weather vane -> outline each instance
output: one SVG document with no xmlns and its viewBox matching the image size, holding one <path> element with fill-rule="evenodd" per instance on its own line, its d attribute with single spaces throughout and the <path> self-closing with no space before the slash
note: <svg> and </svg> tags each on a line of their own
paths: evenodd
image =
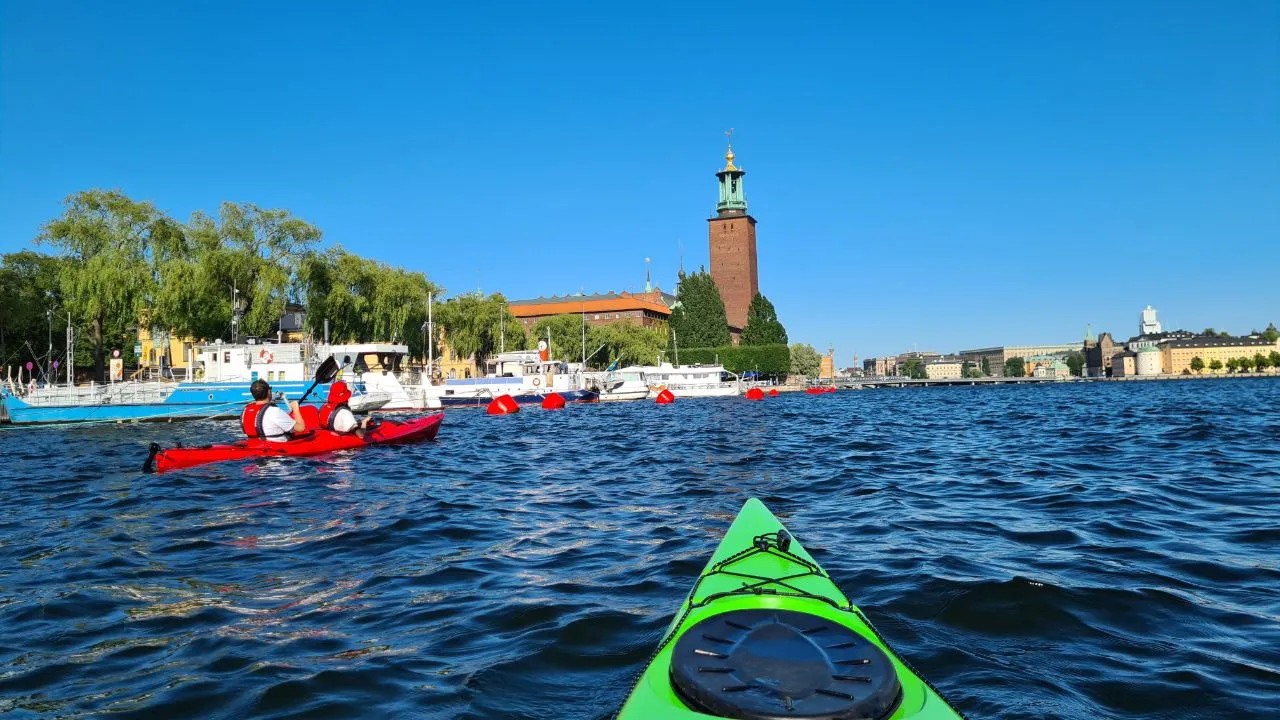
<svg viewBox="0 0 1280 720">
<path fill-rule="evenodd" d="M 734 131 L 734 128 L 730 128 L 730 129 L 724 132 L 727 138 L 729 144 L 731 147 L 732 139 L 732 135 Z"/>
</svg>

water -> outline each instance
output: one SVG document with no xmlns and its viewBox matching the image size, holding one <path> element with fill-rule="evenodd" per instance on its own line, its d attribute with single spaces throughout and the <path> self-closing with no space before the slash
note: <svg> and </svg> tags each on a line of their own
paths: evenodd
<svg viewBox="0 0 1280 720">
<path fill-rule="evenodd" d="M 451 411 L 437 443 L 330 456 L 208 467 L 155 477 L 137 473 L 148 441 L 199 443 L 232 437 L 233 425 L 212 423 L 0 432 L 0 713 L 10 717 L 241 717 L 600 718 L 616 710 L 666 624 L 744 499 L 758 495 L 775 511 L 894 644 L 961 709 L 975 718 L 1276 718 L 1280 704 L 1280 379 L 1037 387 L 907 389 L 785 396 L 757 404 L 737 399 L 585 406 L 506 417 Z"/>
</svg>

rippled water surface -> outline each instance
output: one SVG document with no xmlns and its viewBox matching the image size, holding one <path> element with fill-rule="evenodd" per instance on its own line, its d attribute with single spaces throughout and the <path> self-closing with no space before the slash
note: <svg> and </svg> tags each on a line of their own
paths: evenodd
<svg viewBox="0 0 1280 720">
<path fill-rule="evenodd" d="M 148 441 L 199 443 L 232 438 L 232 424 L 214 423 L 4 431 L 0 442 L 0 713 L 10 717 L 243 717 L 600 718 L 616 710 L 672 614 L 744 499 L 760 496 L 898 648 L 958 706 L 973 718 L 1275 718 L 1280 707 L 1280 380 L 1255 380 L 862 391 L 819 396 L 791 395 L 756 403 L 734 399 L 587 406 L 493 418 L 474 411 L 451 411 L 436 443 L 334 455 L 214 466 L 151 477 L 138 472 Z"/>
</svg>

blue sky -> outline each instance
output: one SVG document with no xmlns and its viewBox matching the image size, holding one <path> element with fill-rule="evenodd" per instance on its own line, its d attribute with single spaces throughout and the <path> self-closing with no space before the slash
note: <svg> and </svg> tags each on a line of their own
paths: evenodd
<svg viewBox="0 0 1280 720">
<path fill-rule="evenodd" d="M 723 4 L 370 3 L 0 3 L 0 252 L 24 248 L 70 192 L 91 187 L 119 188 L 183 218 L 228 199 L 288 208 L 351 250 L 426 272 L 452 291 L 499 290 L 512 297 L 640 288 L 647 256 L 662 286 L 673 286 L 679 243 L 691 270 L 707 262 L 707 227 L 729 126 L 758 229 L 761 289 L 773 300 L 793 339 L 837 348 L 839 362 L 916 347 L 946 351 L 1002 343 L 1058 342 L 1081 338 L 1086 324 L 1127 337 L 1148 302 L 1174 325 L 1247 331 L 1280 317 L 1280 3 L 1164 2 Z"/>
</svg>

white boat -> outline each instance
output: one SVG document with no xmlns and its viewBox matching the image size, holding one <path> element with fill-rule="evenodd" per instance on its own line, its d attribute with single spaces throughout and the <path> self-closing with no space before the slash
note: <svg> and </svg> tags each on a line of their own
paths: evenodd
<svg viewBox="0 0 1280 720">
<path fill-rule="evenodd" d="M 596 402 L 599 396 L 596 391 L 588 388 L 581 373 L 572 371 L 568 363 L 551 359 L 544 350 L 502 352 L 486 361 L 486 377 L 448 380 L 438 385 L 433 384 L 423 386 L 426 402 L 441 407 L 486 405 L 492 399 L 501 395 L 510 395 L 518 403 L 536 403 L 552 392 L 558 393 L 568 402 Z"/>
<path fill-rule="evenodd" d="M 608 371 L 583 374 L 584 383 L 588 389 L 595 389 L 599 394 L 599 402 L 635 401 L 647 398 L 650 391 L 642 373 L 629 371 Z"/>
<path fill-rule="evenodd" d="M 674 365 L 666 363 L 656 366 L 630 366 L 620 369 L 624 373 L 641 373 L 649 390 L 649 397 L 655 397 L 664 389 L 668 389 L 678 397 L 713 397 L 736 396 L 742 392 L 740 379 L 735 375 L 727 372 L 722 365 Z M 729 376 L 733 376 L 734 380 L 725 380 Z"/>
<path fill-rule="evenodd" d="M 407 368 L 408 347 L 402 344 L 388 343 L 351 343 L 322 346 L 322 356 L 332 355 L 343 368 L 341 377 L 352 379 L 357 386 L 362 388 L 364 394 L 376 397 L 385 397 L 385 401 L 377 407 L 387 411 L 424 409 L 425 405 L 422 398 L 420 373 Z M 359 401 L 363 406 L 371 401 Z"/>
</svg>

